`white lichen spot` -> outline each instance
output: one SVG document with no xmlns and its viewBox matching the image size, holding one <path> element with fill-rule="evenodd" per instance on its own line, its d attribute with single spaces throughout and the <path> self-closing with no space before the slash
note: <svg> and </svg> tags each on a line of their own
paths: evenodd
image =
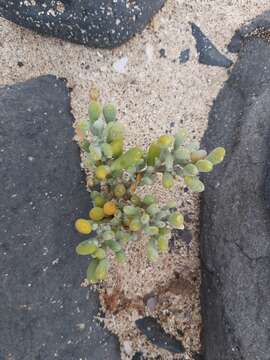
<svg viewBox="0 0 270 360">
<path fill-rule="evenodd" d="M 57 1 L 56 5 L 56 9 L 58 13 L 63 13 L 65 11 L 65 7 L 62 1 Z"/>
<path fill-rule="evenodd" d="M 75 325 L 77 326 L 75 327 L 77 327 L 79 331 L 81 331 L 85 330 L 86 325 L 83 323 L 79 323 Z"/>
<path fill-rule="evenodd" d="M 35 6 L 36 5 L 36 1 L 34 0 L 25 0 L 24 3 L 24 5 L 29 6 Z"/>
</svg>

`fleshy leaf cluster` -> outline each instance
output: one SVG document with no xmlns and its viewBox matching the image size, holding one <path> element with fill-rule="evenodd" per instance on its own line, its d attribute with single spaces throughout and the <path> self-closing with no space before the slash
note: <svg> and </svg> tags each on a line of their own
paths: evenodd
<svg viewBox="0 0 270 360">
<path fill-rule="evenodd" d="M 114 104 L 107 104 L 103 106 L 96 100 L 89 104 L 89 118 L 76 124 L 76 132 L 80 134 L 79 143 L 82 152 L 83 166 L 88 176 L 87 184 L 90 190 L 93 206 L 90 210 L 88 219 L 76 219 L 75 226 L 78 232 L 89 236 L 76 247 L 77 254 L 91 257 L 90 263 L 87 270 L 87 279 L 91 284 L 106 279 L 110 266 L 108 253 L 113 254 L 118 262 L 123 262 L 126 258 L 125 250 L 129 243 L 143 236 L 147 240 L 146 247 L 147 256 L 150 261 L 157 261 L 160 253 L 168 251 L 168 245 L 172 229 L 184 229 L 184 216 L 177 210 L 175 202 L 169 201 L 165 206 L 160 206 L 153 195 L 140 196 L 138 191 L 141 186 L 150 186 L 158 179 L 157 174 L 161 174 L 163 187 L 170 190 L 181 177 L 190 191 L 201 193 L 204 189 L 204 185 L 200 178 L 200 173 L 211 172 L 215 166 L 223 161 L 225 154 L 225 149 L 221 147 L 216 148 L 208 154 L 197 142 L 188 143 L 188 134 L 185 129 L 181 129 L 174 135 L 162 135 L 145 150 L 137 146 L 124 150 L 124 126 L 117 119 L 117 112 Z"/>
</svg>

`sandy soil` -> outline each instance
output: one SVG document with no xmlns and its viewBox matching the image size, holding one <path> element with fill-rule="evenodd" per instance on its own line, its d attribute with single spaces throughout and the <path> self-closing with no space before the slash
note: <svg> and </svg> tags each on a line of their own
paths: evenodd
<svg viewBox="0 0 270 360">
<path fill-rule="evenodd" d="M 111 100 L 118 105 L 121 119 L 126 125 L 128 143 L 145 146 L 161 133 L 172 132 L 180 126 L 190 129 L 191 136 L 199 141 L 207 125 L 207 116 L 213 100 L 227 78 L 227 70 L 221 68 L 204 66 L 198 63 L 195 45 L 188 22 L 193 21 L 205 32 L 221 51 L 226 54 L 226 45 L 232 37 L 234 30 L 247 20 L 270 8 L 268 0 L 185 0 L 168 0 L 167 4 L 145 31 L 125 45 L 113 51 L 90 49 L 56 39 L 41 37 L 4 20 L 0 19 L 0 42 L 1 86 L 45 74 L 52 74 L 66 78 L 72 91 L 72 107 L 75 118 L 80 119 L 86 116 L 90 85 L 95 82 L 101 91 L 104 101 Z M 160 359 L 170 360 L 179 358 L 151 346 L 143 336 L 139 336 L 134 324 L 137 318 L 148 312 L 141 298 L 153 291 L 162 294 L 153 315 L 159 319 L 165 329 L 182 340 L 187 349 L 184 359 L 192 359 L 192 353 L 200 350 L 200 333 L 201 323 L 198 291 L 200 283 L 198 249 L 198 197 L 181 193 L 181 183 L 170 196 L 176 199 L 180 209 L 189 214 L 189 227 L 193 234 L 193 241 L 189 249 L 180 241 L 172 253 L 163 256 L 158 264 L 150 265 L 146 260 L 142 241 L 133 245 L 129 250 L 129 260 L 123 267 L 112 272 L 105 288 L 101 289 L 102 305 L 106 308 L 105 323 L 109 329 L 118 334 L 122 344 L 122 359 L 130 359 L 133 352 L 142 350 L 150 356 L 160 355 Z M 122 291 L 122 299 L 133 299 L 133 302 L 127 301 L 125 306 L 112 309 L 109 305 L 114 297 L 115 288 Z M 179 64 L 179 52 L 187 48 L 191 48 L 191 59 L 185 64 Z M 123 73 L 118 73 L 113 64 L 123 57 L 127 57 L 128 61 Z M 157 186 L 154 191 L 162 201 L 167 195 Z M 171 282 L 175 277 L 175 273 L 180 274 L 177 286 Z M 165 57 L 160 56 L 160 49 L 165 52 Z M 164 290 L 164 286 L 171 286 L 170 290 Z M 192 279 L 190 283 L 185 282 L 185 278 Z M 229 54 L 230 59 L 235 60 L 235 57 Z"/>
</svg>

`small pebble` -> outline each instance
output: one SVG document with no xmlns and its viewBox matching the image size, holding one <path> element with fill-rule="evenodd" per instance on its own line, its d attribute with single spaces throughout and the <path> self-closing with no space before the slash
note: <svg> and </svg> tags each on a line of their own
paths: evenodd
<svg viewBox="0 0 270 360">
<path fill-rule="evenodd" d="M 158 303 L 158 299 L 154 296 L 152 297 L 151 297 L 147 300 L 146 305 L 149 311 L 150 312 L 154 312 Z"/>
<path fill-rule="evenodd" d="M 85 326 L 86 327 L 84 323 L 80 323 L 76 325 L 79 331 L 81 331 L 85 330 Z"/>
<path fill-rule="evenodd" d="M 185 63 L 189 60 L 190 56 L 190 49 L 188 48 L 186 49 L 185 49 L 180 52 L 179 59 L 180 64 L 184 64 Z"/>
<path fill-rule="evenodd" d="M 192 234 L 191 230 L 190 230 L 186 228 L 183 230 L 179 230 L 178 237 L 179 235 L 180 240 L 184 242 L 187 246 L 188 245 L 191 243 L 192 239 Z"/>
<path fill-rule="evenodd" d="M 125 57 L 120 58 L 120 59 L 115 62 L 114 62 L 113 66 L 114 70 L 118 73 L 125 73 L 126 67 L 128 63 L 128 57 L 125 56 Z"/>
<path fill-rule="evenodd" d="M 152 317 L 143 317 L 145 318 L 139 319 L 135 322 L 137 327 L 146 337 L 150 341 L 156 346 L 167 350 L 173 353 L 184 353 L 185 349 L 181 341 L 170 335 L 166 333 L 156 319 Z"/>
<path fill-rule="evenodd" d="M 127 355 L 131 355 L 133 353 L 132 344 L 130 341 L 124 341 L 123 343 L 123 347 L 124 351 Z"/>
<path fill-rule="evenodd" d="M 166 52 L 164 48 L 162 48 L 159 50 L 160 58 L 166 58 Z"/>
<path fill-rule="evenodd" d="M 233 62 L 222 54 L 215 46 L 205 35 L 197 25 L 193 23 L 191 23 L 192 30 L 192 34 L 196 41 L 196 48 L 199 55 L 199 63 L 212 66 L 216 66 L 228 68 L 233 64 Z"/>
</svg>

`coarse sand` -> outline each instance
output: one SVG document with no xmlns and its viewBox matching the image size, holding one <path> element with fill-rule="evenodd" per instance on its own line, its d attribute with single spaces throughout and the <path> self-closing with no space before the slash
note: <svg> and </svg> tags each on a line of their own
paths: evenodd
<svg viewBox="0 0 270 360">
<path fill-rule="evenodd" d="M 190 130 L 190 139 L 200 140 L 207 125 L 207 117 L 213 101 L 228 76 L 228 70 L 199 64 L 189 22 L 195 22 L 217 47 L 222 52 L 235 62 L 235 55 L 227 54 L 226 47 L 236 29 L 243 23 L 269 9 L 269 0 L 169 0 L 145 31 L 120 48 L 113 50 L 102 50 L 86 48 L 57 39 L 42 37 L 0 18 L 0 39 L 1 85 L 10 84 L 46 74 L 53 74 L 67 80 L 71 93 L 72 110 L 76 120 L 86 118 L 89 99 L 89 89 L 93 83 L 100 89 L 104 101 L 113 101 L 119 107 L 119 119 L 126 125 L 127 145 L 136 144 L 144 147 L 161 134 L 166 132 L 173 133 L 182 126 Z M 144 239 L 133 244 L 128 251 L 128 261 L 119 267 L 113 264 L 108 280 L 99 290 L 103 309 L 105 313 L 104 323 L 110 330 L 118 335 L 121 343 L 122 359 L 131 359 L 134 352 L 142 351 L 148 359 L 158 357 L 165 360 L 178 359 L 191 360 L 200 350 L 200 338 L 201 324 L 199 299 L 200 271 L 198 237 L 199 197 L 188 193 L 184 193 L 180 182 L 171 193 L 167 193 L 157 184 L 152 190 L 161 202 L 169 197 L 176 200 L 179 208 L 187 217 L 187 227 L 192 231 L 193 239 L 188 248 L 180 238 L 175 242 L 175 246 L 169 254 L 163 255 L 157 263 L 150 265 L 145 256 Z M 173 355 L 150 344 L 136 329 L 135 320 L 149 314 L 157 318 L 166 331 L 174 335 L 182 341 L 187 351 L 185 355 Z M 179 59 L 180 51 L 190 48 L 190 60 L 184 64 L 180 64 Z M 145 306 L 146 299 L 152 296 L 157 302 L 153 308 Z"/>
</svg>

